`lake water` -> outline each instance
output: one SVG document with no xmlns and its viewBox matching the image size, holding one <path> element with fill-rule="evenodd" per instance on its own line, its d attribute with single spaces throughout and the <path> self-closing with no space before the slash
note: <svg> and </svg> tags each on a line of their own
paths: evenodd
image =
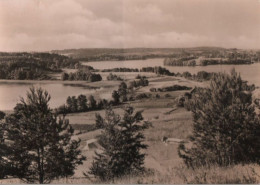
<svg viewBox="0 0 260 185">
<path fill-rule="evenodd" d="M 4 80 L 0 81 L 0 110 L 12 110 L 16 104 L 16 103 L 20 101 L 20 97 L 25 97 L 26 93 L 29 89 L 31 86 L 40 87 L 48 91 L 52 98 L 51 97 L 50 105 L 52 108 L 56 108 L 56 107 L 65 103 L 68 96 L 72 96 L 74 95 L 76 96 L 80 94 L 93 94 L 97 91 L 94 89 L 89 89 L 85 86 L 74 84 L 64 84 L 57 82 L 41 82 L 37 81 L 33 82 L 28 82 L 19 81 L 21 82 L 13 81 L 2 81 Z"/>
<path fill-rule="evenodd" d="M 95 95 L 95 92 L 100 90 L 88 89 L 87 85 L 68 84 L 64 84 L 60 82 L 50 81 L 49 82 L 35 81 L 28 82 L 22 81 L 14 81 L 0 80 L 0 110 L 12 110 L 21 97 L 25 97 L 26 93 L 31 86 L 41 87 L 46 90 L 51 94 L 52 98 L 50 102 L 50 107 L 55 108 L 60 105 L 64 104 L 68 96 L 77 96 L 80 94 L 84 94 L 88 95 L 93 94 Z M 260 86 L 260 63 L 249 65 L 216 65 L 206 66 L 186 67 L 164 66 L 172 72 L 174 73 L 188 71 L 193 74 L 203 70 L 210 72 L 224 72 L 222 71 L 230 72 L 232 68 L 235 68 L 241 75 L 243 79 Z M 119 61 L 113 61 L 91 62 L 83 62 L 84 64 L 92 66 L 97 69 L 109 69 L 118 67 L 135 68 L 139 69 L 143 67 L 148 67 L 163 66 L 163 59 L 149 59 L 147 60 L 141 60 Z M 111 96 L 111 92 L 110 92 L 103 88 L 102 97 L 100 98 L 106 98 Z"/>
<path fill-rule="evenodd" d="M 102 69 L 123 68 L 123 67 L 130 68 L 136 68 L 140 69 L 143 67 L 149 67 L 161 66 L 166 68 L 170 71 L 175 73 L 179 72 L 181 73 L 187 71 L 191 73 L 192 74 L 199 72 L 197 71 L 218 72 L 228 72 L 228 73 L 233 69 L 231 68 L 235 68 L 237 72 L 239 72 L 244 80 L 246 80 L 250 83 L 254 83 L 255 85 L 260 86 L 260 63 L 257 63 L 249 65 L 220 65 L 198 66 L 193 67 L 185 66 L 164 66 L 163 64 L 163 60 L 165 59 L 159 58 L 155 59 L 140 60 L 118 61 L 113 61 L 91 62 L 82 62 L 83 64 L 92 66 L 96 69 Z"/>
</svg>

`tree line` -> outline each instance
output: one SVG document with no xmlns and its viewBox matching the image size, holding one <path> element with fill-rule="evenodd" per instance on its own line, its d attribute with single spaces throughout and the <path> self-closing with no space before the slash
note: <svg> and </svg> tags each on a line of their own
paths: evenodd
<svg viewBox="0 0 260 185">
<path fill-rule="evenodd" d="M 161 75 L 174 76 L 175 74 L 171 72 L 165 68 L 164 68 L 160 66 L 155 66 L 157 67 L 144 67 L 139 71 L 142 72 L 149 72 Z"/>
<path fill-rule="evenodd" d="M 91 95 L 88 97 L 82 94 L 77 97 L 75 96 L 69 96 L 66 101 L 66 104 L 63 105 L 57 108 L 55 111 L 59 114 L 75 113 L 80 112 L 86 112 L 90 111 L 103 109 L 105 108 L 112 103 L 104 99 L 98 101 L 96 100 L 95 99 L 93 95 Z"/>
<path fill-rule="evenodd" d="M 178 85 L 172 85 L 174 86 L 169 86 L 161 88 L 150 88 L 150 91 L 153 92 L 165 92 L 176 91 L 187 90 L 191 90 L 192 88 L 190 87 Z"/>
<path fill-rule="evenodd" d="M 129 87 L 125 82 L 121 82 L 117 90 L 112 91 L 112 100 L 100 99 L 102 100 L 96 100 L 92 94 L 88 98 L 86 95 L 82 95 L 82 94 L 77 97 L 75 96 L 69 96 L 66 101 L 66 104 L 63 105 L 57 108 L 56 110 L 58 114 L 64 114 L 62 113 L 69 114 L 67 113 L 85 112 L 104 109 L 109 106 L 118 105 L 125 102 L 129 100 L 134 100 L 134 97 L 129 97 L 129 95 L 133 89 L 134 88 L 145 86 L 148 86 L 149 82 L 146 78 L 145 76 L 137 76 L 137 78 L 141 78 L 130 82 L 129 83 Z"/>
<path fill-rule="evenodd" d="M 10 53 L 0 55 L 0 79 L 4 79 L 25 80 L 48 80 L 52 78 L 47 73 L 58 73 L 62 72 L 61 68 L 65 68 L 78 69 L 82 67 L 79 62 L 80 61 L 56 54 L 44 53 L 16 53 L 8 54 Z M 88 68 L 92 68 L 89 65 Z"/>
<path fill-rule="evenodd" d="M 202 58 L 198 56 L 196 57 L 192 55 L 193 56 L 188 56 L 177 58 L 165 58 L 164 61 L 164 65 L 167 66 L 193 66 L 200 65 L 198 66 L 217 65 L 227 65 L 236 64 L 234 65 L 243 64 L 249 64 L 253 63 L 252 58 L 252 56 L 239 56 L 233 55 L 218 57 L 212 57 Z M 255 58 L 254 58 L 256 62 L 259 59 Z"/>
<path fill-rule="evenodd" d="M 114 90 L 112 93 L 112 99 L 111 101 L 105 100 L 107 99 L 96 100 L 92 94 L 88 98 L 86 95 L 82 95 L 82 94 L 77 97 L 75 96 L 69 96 L 66 101 L 66 104 L 63 105 L 57 108 L 56 111 L 59 114 L 64 114 L 80 112 L 85 112 L 104 109 L 110 106 L 114 105 L 118 105 L 123 102 L 127 101 L 127 94 L 128 90 L 127 89 L 127 85 L 125 82 L 121 82 L 119 86 L 118 90 Z"/>
<path fill-rule="evenodd" d="M 136 68 L 115 68 L 111 69 L 103 69 L 102 72 L 138 72 L 140 71 Z"/>
<path fill-rule="evenodd" d="M 77 72 L 71 73 L 73 72 L 69 73 L 63 72 L 61 78 L 64 81 L 68 80 L 69 81 L 84 81 L 93 82 L 100 81 L 102 80 L 102 76 L 100 74 L 96 74 L 89 71 L 83 70 L 78 70 Z"/>
<path fill-rule="evenodd" d="M 103 69 L 102 72 L 146 72 L 155 73 L 161 75 L 174 76 L 174 73 L 172 73 L 168 70 L 167 69 L 160 66 L 155 66 L 157 67 L 144 67 L 141 69 L 140 70 L 136 68 L 119 68 L 107 69 Z"/>
</svg>

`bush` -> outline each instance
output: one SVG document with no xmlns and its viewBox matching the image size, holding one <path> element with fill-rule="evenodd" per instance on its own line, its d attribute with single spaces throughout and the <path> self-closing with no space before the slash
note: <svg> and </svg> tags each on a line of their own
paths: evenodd
<svg viewBox="0 0 260 185">
<path fill-rule="evenodd" d="M 150 92 L 156 92 L 158 90 L 155 88 L 150 88 Z"/>
<path fill-rule="evenodd" d="M 225 167 L 221 167 L 214 165 L 210 167 L 204 167 L 192 169 L 189 169 L 185 167 L 181 166 L 176 169 L 178 178 L 181 178 L 183 184 L 237 184 L 256 184 L 260 182 L 260 178 L 259 174 L 256 173 L 257 167 L 259 170 L 259 166 L 253 165 L 238 165 Z"/>
<path fill-rule="evenodd" d="M 172 96 L 169 94 L 165 94 L 165 98 L 170 98 Z"/>
<path fill-rule="evenodd" d="M 124 80 L 120 77 L 111 73 L 107 76 L 107 80 L 110 81 L 121 81 Z"/>
<path fill-rule="evenodd" d="M 135 80 L 130 82 L 129 85 L 129 87 L 127 88 L 132 89 L 134 88 L 147 86 L 149 85 L 149 81 L 147 80 L 145 76 L 140 77 L 142 76 L 140 76 L 139 80 Z"/>
<path fill-rule="evenodd" d="M 139 74 L 134 78 L 136 79 L 140 79 L 144 78 L 145 80 L 146 76 L 142 76 Z"/>
<path fill-rule="evenodd" d="M 191 78 L 192 77 L 191 73 L 186 71 L 187 72 L 183 72 L 182 75 L 184 78 Z"/>
<path fill-rule="evenodd" d="M 193 89 L 190 87 L 178 85 L 172 85 L 174 86 L 170 86 L 162 88 L 157 88 L 154 92 L 156 91 L 163 92 L 178 91 L 185 90 L 189 90 Z M 155 90 L 151 88 L 150 90 Z"/>
<path fill-rule="evenodd" d="M 0 111 L 0 121 L 2 118 L 3 120 L 6 114 L 4 112 Z"/>
<path fill-rule="evenodd" d="M 151 94 L 142 93 L 138 94 L 135 98 L 137 100 L 148 98 L 152 95 Z"/>
</svg>

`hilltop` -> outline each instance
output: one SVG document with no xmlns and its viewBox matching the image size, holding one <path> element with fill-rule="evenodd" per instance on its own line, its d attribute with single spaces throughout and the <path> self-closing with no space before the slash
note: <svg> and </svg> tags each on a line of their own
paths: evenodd
<svg viewBox="0 0 260 185">
<path fill-rule="evenodd" d="M 73 58 L 88 58 L 101 56 L 106 57 L 110 57 L 110 58 L 118 56 L 133 57 L 133 56 L 146 58 L 161 57 L 169 57 L 173 55 L 179 54 L 179 55 L 187 52 L 190 53 L 214 52 L 227 50 L 228 49 L 217 47 L 195 47 L 193 48 L 123 48 L 91 48 L 71 49 L 57 50 L 53 50 L 50 52 L 72 57 Z"/>
</svg>

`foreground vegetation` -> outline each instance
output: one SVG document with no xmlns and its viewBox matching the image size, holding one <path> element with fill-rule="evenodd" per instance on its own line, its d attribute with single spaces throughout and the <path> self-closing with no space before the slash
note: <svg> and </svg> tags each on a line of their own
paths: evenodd
<svg viewBox="0 0 260 185">
<path fill-rule="evenodd" d="M 74 135 L 74 131 L 65 118 L 65 116 L 58 118 L 49 107 L 50 96 L 47 92 L 40 89 L 31 88 L 27 95 L 26 100 L 21 99 L 21 103 L 18 103 L 14 109 L 14 113 L 7 116 L 4 121 L 0 123 L 1 136 L 0 134 L 1 144 L 1 160 L 0 162 L 1 178 L 8 176 L 16 177 L 28 183 L 49 183 L 53 180 L 58 178 L 72 176 L 76 167 L 81 164 L 85 157 L 81 155 L 81 151 L 79 150 L 80 140 L 74 140 L 70 138 Z"/>
<path fill-rule="evenodd" d="M 198 89 L 194 94 L 188 105 L 193 114 L 194 126 L 193 133 L 189 139 L 191 147 L 187 148 L 183 142 L 179 147 L 179 156 L 184 159 L 185 164 L 189 167 L 211 166 L 215 164 L 221 166 L 228 166 L 241 163 L 246 164 L 255 163 L 260 164 L 260 149 L 258 144 L 260 141 L 260 122 L 259 115 L 256 114 L 254 105 L 252 101 L 252 91 L 255 89 L 245 83 L 241 78 L 233 69 L 230 76 L 229 74 L 218 74 L 213 77 L 209 88 Z"/>
<path fill-rule="evenodd" d="M 112 106 L 113 110 L 109 110 L 112 116 L 106 116 L 105 106 L 101 109 L 90 109 L 94 101 L 85 96 L 75 97 L 70 99 L 77 99 L 77 101 L 69 101 L 72 106 L 71 108 L 80 107 L 87 107 L 89 111 L 83 111 L 66 115 L 76 130 L 73 138 L 81 138 L 81 143 L 79 147 L 83 155 L 87 156 L 88 161 L 83 161 L 83 165 L 80 165 L 74 170 L 75 174 L 69 178 L 60 178 L 54 179 L 53 183 L 147 183 L 260 183 L 258 159 L 259 146 L 256 145 L 258 140 L 251 128 L 258 128 L 259 120 L 254 112 L 256 110 L 252 100 L 251 94 L 255 88 L 245 83 L 234 71 L 231 75 L 225 74 L 214 74 L 202 83 L 192 77 L 160 76 L 145 77 L 140 75 L 132 78 L 122 83 L 118 82 L 119 86 L 111 95 L 112 100 L 107 101 L 108 105 Z M 109 169 L 113 168 L 113 163 L 105 163 L 112 160 L 110 152 L 105 153 L 103 164 L 108 164 L 105 169 L 95 168 L 94 173 L 88 174 L 93 164 L 97 167 L 101 167 L 100 163 L 92 163 L 99 156 L 94 153 L 100 151 L 100 149 L 110 146 L 117 147 L 126 146 L 123 139 L 115 146 L 110 144 L 106 146 L 85 150 L 86 142 L 95 138 L 98 140 L 110 132 L 111 124 L 117 124 L 119 119 L 115 119 L 122 115 L 120 125 L 126 116 L 129 120 L 133 120 L 133 114 L 128 114 L 122 109 L 127 103 L 131 103 L 132 111 L 142 111 L 142 121 L 146 121 L 151 122 L 153 126 L 143 130 L 143 143 L 149 147 L 145 150 L 141 150 L 141 153 L 145 154 L 141 171 L 133 173 L 126 169 L 129 166 L 122 167 L 122 172 L 129 172 L 117 175 L 118 173 L 113 174 Z M 230 143 L 235 146 L 236 156 L 248 156 L 244 152 L 250 151 L 251 157 L 245 158 L 241 157 L 235 158 L 229 157 L 233 150 L 227 150 L 229 142 L 229 136 L 236 136 L 236 134 L 248 134 L 249 139 L 252 139 L 252 145 L 245 143 L 239 146 L 240 139 L 235 142 Z M 184 142 L 179 146 L 179 141 L 174 143 L 166 142 L 162 142 L 162 137 L 177 139 Z M 215 142 L 219 144 L 219 152 L 215 154 L 215 150 L 209 147 Z M 197 153 L 191 150 L 199 150 L 198 154 L 202 153 L 204 158 L 209 159 L 205 164 L 203 159 L 199 160 Z M 152 95 L 145 98 L 137 98 L 131 99 L 131 96 L 136 97 L 143 95 Z M 242 108 L 244 124 L 240 124 L 241 117 L 240 113 Z M 142 79 L 141 86 L 134 87 L 134 84 Z M 119 151 L 120 160 L 127 156 L 127 152 L 123 156 Z M 86 178 L 82 172 L 84 171 L 87 176 L 92 175 L 93 178 Z M 226 163 L 218 163 L 219 159 L 226 161 L 231 160 Z M 250 150 L 245 150 L 242 147 L 252 146 Z M 155 92 L 150 92 L 151 87 L 157 90 Z M 223 144 L 219 142 L 218 138 L 223 139 Z M 182 104 L 178 102 L 184 96 Z M 96 107 L 99 101 L 94 99 Z M 107 123 L 108 127 L 104 127 L 103 122 Z M 119 126 L 117 131 L 124 131 Z M 242 126 L 246 128 L 237 130 L 234 128 L 241 128 Z M 119 132 L 120 138 L 123 138 L 122 133 Z M 195 147 L 205 147 L 200 150 Z M 192 145 L 192 143 L 201 143 L 197 145 Z M 248 126 L 248 120 L 252 120 Z M 145 83 L 149 78 L 149 83 Z M 218 135 L 223 134 L 220 138 Z M 181 86 L 173 86 L 177 84 Z M 228 129 L 232 128 L 232 132 Z M 217 115 L 213 117 L 210 115 Z M 113 161 L 116 163 L 120 161 Z"/>
</svg>

